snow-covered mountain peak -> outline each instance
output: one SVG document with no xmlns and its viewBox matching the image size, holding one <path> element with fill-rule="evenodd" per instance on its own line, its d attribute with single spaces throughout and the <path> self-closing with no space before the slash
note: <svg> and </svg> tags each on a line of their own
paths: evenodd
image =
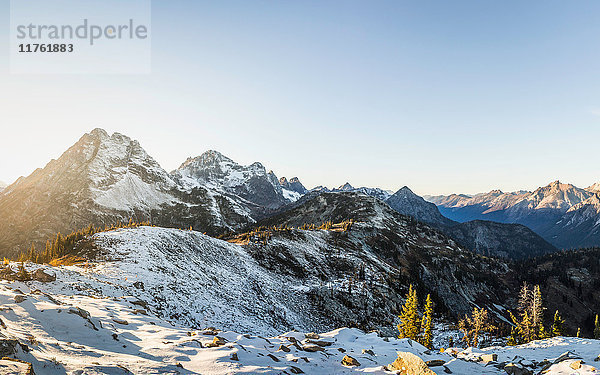
<svg viewBox="0 0 600 375">
<path fill-rule="evenodd" d="M 346 182 L 346 183 L 340 186 L 337 190 L 342 191 L 352 191 L 356 189 L 348 182 Z"/>
<path fill-rule="evenodd" d="M 600 182 L 598 182 L 590 186 L 585 189 L 587 191 L 596 193 L 600 193 Z"/>
<path fill-rule="evenodd" d="M 195 158 L 189 158 L 175 171 L 170 175 L 182 186 L 188 190 L 197 187 L 202 187 L 214 190 L 222 193 L 233 194 L 247 201 L 270 209 L 277 208 L 285 204 L 298 199 L 304 192 L 300 193 L 283 187 L 273 171 L 268 171 L 262 163 L 255 162 L 247 166 L 241 165 L 217 151 L 210 150 Z"/>
<path fill-rule="evenodd" d="M 589 198 L 592 194 L 586 190 L 578 188 L 571 184 L 564 184 L 557 180 L 543 187 L 538 188 L 530 195 L 525 199 L 528 203 L 528 207 L 536 209 L 551 208 L 561 210 L 565 212 L 571 207 Z"/>
</svg>

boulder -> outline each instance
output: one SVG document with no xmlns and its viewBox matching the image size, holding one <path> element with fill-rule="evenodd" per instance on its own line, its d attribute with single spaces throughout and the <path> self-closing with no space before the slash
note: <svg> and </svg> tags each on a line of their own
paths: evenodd
<svg viewBox="0 0 600 375">
<path fill-rule="evenodd" d="M 504 366 L 504 371 L 509 375 L 532 375 L 533 373 L 532 371 L 517 364 L 513 363 L 508 364 Z"/>
<path fill-rule="evenodd" d="M 400 371 L 404 375 L 436 375 L 427 365 L 421 358 L 409 352 L 397 352 L 398 357 L 393 363 L 388 366 L 389 371 Z"/>
<path fill-rule="evenodd" d="M 52 282 L 56 280 L 56 276 L 46 273 L 40 268 L 33 273 L 33 279 L 37 281 L 44 282 Z"/>
<path fill-rule="evenodd" d="M 374 354 L 373 350 L 369 349 L 362 349 L 362 354 L 367 354 L 373 356 L 375 356 L 375 352 Z"/>
<path fill-rule="evenodd" d="M 582 360 L 576 360 L 569 365 L 572 369 L 576 370 L 580 369 L 582 364 Z"/>
<path fill-rule="evenodd" d="M 582 359 L 581 357 L 574 353 L 570 351 L 567 351 L 559 356 L 557 359 L 553 361 L 553 364 L 555 364 L 563 361 L 569 359 Z"/>
<path fill-rule="evenodd" d="M 15 301 L 15 303 L 19 303 L 23 302 L 26 298 L 26 296 L 21 294 L 17 294 L 19 295 L 15 295 L 14 299 Z"/>
<path fill-rule="evenodd" d="M 277 351 L 289 352 L 292 350 L 284 345 L 280 345 Z"/>
<path fill-rule="evenodd" d="M 318 345 L 322 347 L 325 347 L 330 346 L 334 343 L 332 341 L 318 340 L 309 340 L 311 339 L 305 341 L 308 342 L 306 343 Z"/>
<path fill-rule="evenodd" d="M 303 374 L 304 372 L 299 368 L 294 366 L 290 366 L 290 372 L 294 374 Z"/>
<path fill-rule="evenodd" d="M 496 362 L 498 358 L 497 354 L 485 354 L 480 356 L 480 360 L 484 362 Z"/>
<path fill-rule="evenodd" d="M 324 351 L 323 347 L 313 344 L 306 344 L 301 347 L 303 351 L 311 352 Z"/>
<path fill-rule="evenodd" d="M 224 345 L 227 341 L 223 338 L 218 336 L 215 336 L 212 342 L 205 345 L 205 347 L 209 348 L 216 347 Z"/>
<path fill-rule="evenodd" d="M 306 339 L 318 340 L 320 338 L 319 335 L 313 332 L 309 332 L 311 333 L 306 333 L 305 336 Z"/>
<path fill-rule="evenodd" d="M 347 366 L 353 367 L 354 366 L 360 366 L 361 364 L 354 358 L 348 355 L 345 355 L 341 361 L 342 365 Z"/>
<path fill-rule="evenodd" d="M 426 365 L 429 367 L 434 367 L 443 366 L 446 362 L 446 361 L 438 359 L 436 359 L 432 360 L 426 361 Z"/>
<path fill-rule="evenodd" d="M 17 350 L 18 341 L 15 339 L 9 339 L 3 338 L 1 339 L 0 340 L 0 358 L 5 357 L 14 356 Z"/>
</svg>

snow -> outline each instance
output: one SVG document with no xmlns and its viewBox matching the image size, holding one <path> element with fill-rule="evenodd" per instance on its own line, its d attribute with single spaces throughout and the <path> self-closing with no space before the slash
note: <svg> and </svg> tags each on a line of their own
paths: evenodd
<svg viewBox="0 0 600 375">
<path fill-rule="evenodd" d="M 293 366 L 308 374 L 348 374 L 352 373 L 389 374 L 382 367 L 394 362 L 398 351 L 411 352 L 426 361 L 437 359 L 445 362 L 444 366 L 431 367 L 438 374 L 445 374 L 445 368 L 458 375 L 506 374 L 500 362 L 510 362 L 529 367 L 537 373 L 547 364 L 550 374 L 599 374 L 594 365 L 600 350 L 600 341 L 568 337 L 556 337 L 515 347 L 455 348 L 446 351 L 428 350 L 419 344 L 406 339 L 384 338 L 352 328 L 341 328 L 320 334 L 319 340 L 333 343 L 321 351 L 311 352 L 302 350 L 301 345 L 307 343 L 305 333 L 318 323 L 310 321 L 311 312 L 301 314 L 297 308 L 305 309 L 310 305 L 299 297 L 307 287 L 261 267 L 239 246 L 214 239 L 195 232 L 151 227 L 97 233 L 94 238 L 101 251 L 100 261 L 80 266 L 56 267 L 25 264 L 29 271 L 39 268 L 56 275 L 57 280 L 49 283 L 0 281 L 0 317 L 6 328 L 0 329 L 0 338 L 16 338 L 31 350 L 17 349 L 16 358 L 32 363 L 37 374 L 121 374 L 126 370 L 136 374 L 228 374 L 237 373 L 290 374 Z M 320 258 L 316 247 L 327 233 L 322 231 L 310 231 L 297 245 L 306 258 L 295 256 L 300 263 Z M 285 330 L 272 311 L 285 311 L 286 320 L 304 328 L 301 332 Z M 361 362 L 359 367 L 345 367 L 340 363 L 346 354 Z M 478 358 L 483 354 L 498 354 L 498 363 L 486 364 Z M 206 345 L 213 341 L 215 333 L 226 341 L 224 345 L 211 348 Z M 436 327 L 436 335 L 452 336 L 458 344 L 456 333 Z M 583 362 L 580 369 L 574 370 L 571 366 L 579 357 Z M 566 352 L 572 352 L 566 360 L 553 363 Z M 208 326 L 215 326 L 219 332 L 206 332 Z M 291 336 L 300 342 L 300 348 L 293 345 Z M 289 351 L 278 350 L 281 345 L 289 347 Z M 16 303 L 17 294 L 23 301 Z"/>
<path fill-rule="evenodd" d="M 301 198 L 302 196 L 303 195 L 299 193 L 294 191 L 283 188 L 282 189 L 282 190 L 284 198 L 292 202 L 294 202 Z"/>
<path fill-rule="evenodd" d="M 427 349 L 411 340 L 378 337 L 376 333 L 366 333 L 356 329 L 342 328 L 320 334 L 319 341 L 331 342 L 323 351 L 309 352 L 300 349 L 302 344 L 307 342 L 305 333 L 294 331 L 268 337 L 257 336 L 233 331 L 210 332 L 172 325 L 151 314 L 145 315 L 140 306 L 132 304 L 136 299 L 126 295 L 110 297 L 92 297 L 75 292 L 51 294 L 66 275 L 59 269 L 54 269 L 58 274 L 58 280 L 49 284 L 0 281 L 0 316 L 6 327 L 0 333 L 5 337 L 15 338 L 28 347 L 30 351 L 17 350 L 17 358 L 32 363 L 37 374 L 120 374 L 126 370 L 136 374 L 228 374 L 237 373 L 290 374 L 293 366 L 308 374 L 348 374 L 352 373 L 387 374 L 383 367 L 394 361 L 398 351 L 413 353 L 426 361 L 436 359 L 445 361 L 445 365 L 431 368 L 438 374 L 445 374 L 444 366 L 454 373 L 466 375 L 505 374 L 505 371 L 482 362 L 477 358 L 482 354 L 493 353 L 498 355 L 498 362 L 519 362 L 532 366 L 547 360 L 552 362 L 568 350 L 572 353 L 571 357 L 581 357 L 584 362 L 577 372 L 569 366 L 577 359 L 568 359 L 551 366 L 546 374 L 599 374 L 592 364 L 600 351 L 600 342 L 596 340 L 558 337 L 515 347 L 469 348 L 465 350 L 457 348 L 443 352 Z M 346 354 L 361 362 L 359 367 L 345 367 L 340 362 Z M 205 346 L 214 340 L 213 332 L 227 341 L 223 346 L 211 348 Z M 25 301 L 16 304 L 15 295 L 25 295 Z M 279 350 L 281 344 L 289 348 L 289 352 Z M 300 348 L 293 345 L 294 339 L 298 340 Z M 231 359 L 235 352 L 237 360 Z"/>
</svg>

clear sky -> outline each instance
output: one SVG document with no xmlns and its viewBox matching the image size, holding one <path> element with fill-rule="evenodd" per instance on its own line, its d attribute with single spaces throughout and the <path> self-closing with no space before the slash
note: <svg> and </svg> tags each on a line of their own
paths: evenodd
<svg viewBox="0 0 600 375">
<path fill-rule="evenodd" d="M 356 186 L 377 186 L 394 190 L 407 185 L 420 194 L 532 189 L 556 179 L 585 187 L 600 180 L 600 2 L 596 1 L 243 1 L 153 1 L 152 6 L 152 75 L 11 75 L 8 71 L 9 1 L 0 0 L 0 180 L 10 182 L 59 156 L 84 133 L 97 126 L 135 138 L 167 171 L 175 168 L 188 157 L 213 148 L 244 164 L 260 161 L 279 176 L 298 176 L 309 188 L 317 185 L 338 186 L 347 181 Z"/>
</svg>

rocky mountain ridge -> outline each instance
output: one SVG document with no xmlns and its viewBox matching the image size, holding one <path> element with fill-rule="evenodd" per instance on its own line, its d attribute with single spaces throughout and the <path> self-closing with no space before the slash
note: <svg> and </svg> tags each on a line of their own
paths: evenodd
<svg viewBox="0 0 600 375">
<path fill-rule="evenodd" d="M 429 196 L 425 198 L 436 204 L 443 215 L 453 220 L 461 222 L 472 220 L 488 220 L 503 223 L 518 223 L 528 227 L 554 245 L 560 248 L 573 248 L 600 245 L 600 216 L 597 204 L 598 200 L 597 183 L 585 189 L 555 181 L 532 192 L 523 191 L 507 193 L 497 190 L 472 196 L 461 195 L 437 196 Z"/>
</svg>

